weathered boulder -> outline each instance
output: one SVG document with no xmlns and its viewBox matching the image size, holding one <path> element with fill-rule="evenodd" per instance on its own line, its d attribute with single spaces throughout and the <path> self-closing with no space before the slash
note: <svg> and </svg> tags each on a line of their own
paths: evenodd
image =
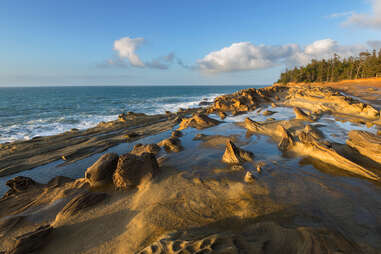
<svg viewBox="0 0 381 254">
<path fill-rule="evenodd" d="M 133 154 L 140 156 L 142 154 L 146 152 L 147 153 L 152 153 L 155 155 L 156 155 L 160 152 L 161 148 L 156 144 L 148 144 L 144 145 L 139 143 L 140 144 L 136 144 L 133 149 L 130 153 Z"/>
<path fill-rule="evenodd" d="M 166 152 L 179 152 L 183 150 L 184 149 L 181 144 L 181 140 L 179 138 L 175 137 L 169 137 L 171 138 L 165 139 L 163 140 L 158 143 L 158 147 L 159 146 L 164 148 Z"/>
<path fill-rule="evenodd" d="M 179 130 L 181 130 L 191 127 L 198 129 L 202 129 L 211 127 L 217 125 L 222 122 L 219 121 L 208 117 L 207 115 L 199 113 L 195 113 L 191 118 L 184 118 L 180 124 Z"/>
<path fill-rule="evenodd" d="M 36 185 L 36 182 L 30 178 L 28 177 L 20 176 L 18 176 L 14 178 L 7 181 L 6 184 L 11 190 L 9 191 L 12 192 L 23 192 L 30 188 L 31 187 Z"/>
<path fill-rule="evenodd" d="M 64 217 L 68 217 L 76 214 L 88 208 L 97 204 L 102 201 L 108 196 L 106 193 L 88 192 L 84 192 L 82 193 L 81 193 L 76 196 L 64 206 L 62 210 L 58 213 L 56 218 L 59 219 Z"/>
<path fill-rule="evenodd" d="M 349 137 L 346 143 L 357 150 L 363 155 L 379 163 L 381 163 L 381 137 L 366 131 L 353 130 L 348 133 L 348 137 Z"/>
<path fill-rule="evenodd" d="M 46 226 L 41 226 L 39 227 L 35 230 L 19 236 L 16 238 L 17 240 L 15 245 L 13 249 L 8 252 L 8 254 L 18 254 L 35 253 L 47 242 L 47 238 L 52 231 L 53 231 L 53 227 L 49 225 L 44 225 Z"/>
<path fill-rule="evenodd" d="M 139 185 L 142 181 L 150 180 L 158 174 L 159 170 L 158 164 L 156 160 L 155 155 L 151 153 L 144 153 L 140 156 L 132 154 L 126 154 L 119 157 L 117 168 L 113 176 L 113 181 L 116 188 L 121 189 L 126 189 L 135 187 Z"/>
<path fill-rule="evenodd" d="M 251 183 L 255 181 L 255 178 L 253 174 L 249 171 L 247 171 L 244 177 L 244 181 L 247 183 Z"/>
<path fill-rule="evenodd" d="M 283 151 L 287 151 L 288 150 L 293 146 L 295 142 L 293 137 L 292 136 L 283 126 L 279 125 L 278 124 L 277 129 L 278 134 L 281 138 L 280 142 L 278 144 L 279 149 Z"/>
<path fill-rule="evenodd" d="M 246 161 L 252 161 L 254 156 L 253 152 L 246 151 L 237 147 L 230 139 L 226 143 L 226 147 L 225 152 L 222 158 L 223 163 L 234 164 L 238 164 L 242 163 Z"/>
<path fill-rule="evenodd" d="M 315 121 L 311 116 L 307 115 L 304 111 L 297 107 L 294 107 L 294 112 L 296 116 L 296 119 L 300 119 L 301 120 L 313 122 Z"/>
<path fill-rule="evenodd" d="M 119 156 L 115 153 L 107 153 L 103 155 L 94 163 L 94 164 L 87 169 L 85 173 L 85 177 L 92 187 L 93 186 L 100 186 L 112 182 L 112 177 L 117 165 L 118 160 Z"/>
</svg>

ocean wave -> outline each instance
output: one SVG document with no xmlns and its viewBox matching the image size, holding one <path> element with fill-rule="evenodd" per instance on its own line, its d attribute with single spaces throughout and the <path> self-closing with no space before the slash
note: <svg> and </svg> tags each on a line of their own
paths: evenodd
<svg viewBox="0 0 381 254">
<path fill-rule="evenodd" d="M 175 112 L 182 108 L 189 108 L 198 107 L 200 102 L 204 100 L 210 101 L 223 93 L 211 93 L 206 95 L 194 96 L 169 96 L 137 101 L 136 103 L 128 102 L 130 103 L 119 103 L 117 107 L 108 108 L 106 112 L 99 109 L 99 112 L 94 112 L 95 108 L 90 112 L 84 112 L 62 116 L 49 117 L 30 119 L 13 124 L 5 125 L 0 123 L 0 143 L 10 142 L 18 140 L 28 140 L 38 136 L 49 136 L 65 132 L 75 128 L 81 130 L 95 127 L 99 122 L 117 120 L 118 114 L 124 111 L 132 111 L 150 114 L 161 114 L 167 111 Z M 115 104 L 110 102 L 110 104 L 115 105 Z"/>
</svg>

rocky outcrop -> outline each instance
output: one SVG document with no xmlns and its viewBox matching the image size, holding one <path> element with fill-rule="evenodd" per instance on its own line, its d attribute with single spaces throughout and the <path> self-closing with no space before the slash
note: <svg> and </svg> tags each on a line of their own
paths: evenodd
<svg viewBox="0 0 381 254">
<path fill-rule="evenodd" d="M 309 156 L 324 162 L 358 175 L 374 180 L 379 180 L 380 178 L 377 174 L 352 161 L 346 157 L 339 153 L 327 142 L 323 142 L 315 138 L 314 135 L 306 131 L 302 131 L 298 136 L 299 142 L 294 146 L 294 150 L 303 155 Z"/>
<path fill-rule="evenodd" d="M 85 174 L 85 178 L 87 179 L 91 186 L 95 187 L 110 183 L 112 183 L 112 177 L 117 165 L 118 160 L 119 156 L 115 153 L 107 153 L 103 155 L 93 164 L 93 165 L 86 170 Z"/>
<path fill-rule="evenodd" d="M 131 111 L 129 112 L 120 114 L 118 117 L 118 120 L 124 122 L 126 122 L 128 120 L 133 120 L 138 117 L 142 117 L 147 116 L 143 113 L 139 113 L 131 112 Z"/>
<path fill-rule="evenodd" d="M 301 120 L 277 121 L 266 123 L 258 123 L 248 118 L 247 117 L 242 125 L 251 132 L 258 133 L 270 136 L 276 141 L 278 142 L 279 149 L 283 151 L 291 151 L 303 156 L 310 157 L 332 165 L 354 174 L 360 175 L 367 178 L 378 181 L 380 178 L 377 174 L 361 165 L 351 160 L 351 155 L 342 153 L 333 148 L 332 144 L 323 139 L 323 135 L 315 128 L 309 125 L 301 125 Z"/>
<path fill-rule="evenodd" d="M 144 145 L 139 143 L 134 146 L 132 151 L 129 153 L 134 154 L 139 156 L 142 155 L 144 153 L 151 153 L 155 155 L 157 155 L 160 151 L 161 149 L 159 145 L 155 144 L 148 144 Z"/>
<path fill-rule="evenodd" d="M 255 181 L 255 178 L 253 174 L 249 171 L 247 171 L 244 177 L 244 181 L 247 183 L 251 183 Z"/>
<path fill-rule="evenodd" d="M 10 188 L 9 193 L 14 193 L 23 192 L 36 185 L 36 182 L 30 178 L 28 177 L 20 176 L 18 176 L 14 178 L 7 181 L 6 184 L 9 188 Z"/>
<path fill-rule="evenodd" d="M 167 139 L 165 139 L 163 140 L 158 143 L 158 147 L 159 146 L 164 148 L 166 152 L 179 152 L 183 150 L 184 149 L 181 144 L 181 140 L 179 138 L 175 137 L 171 137 Z"/>
<path fill-rule="evenodd" d="M 373 107 L 358 100 L 345 95 L 334 89 L 329 87 L 311 87 L 304 85 L 306 86 L 296 86 L 288 87 L 288 92 L 283 103 L 288 106 L 304 108 L 314 112 L 331 112 L 352 115 L 374 120 L 379 119 L 379 112 Z"/>
<path fill-rule="evenodd" d="M 381 163 L 381 137 L 366 131 L 353 130 L 349 132 L 348 137 L 349 137 L 346 143 L 358 151 L 363 155 L 379 163 Z"/>
<path fill-rule="evenodd" d="M 88 208 L 97 204 L 102 201 L 108 196 L 106 193 L 88 192 L 83 192 L 74 197 L 71 201 L 68 202 L 65 206 L 57 215 L 56 219 L 62 219 L 63 217 L 67 217 L 72 216 Z"/>
<path fill-rule="evenodd" d="M 144 181 L 150 180 L 158 174 L 159 170 L 158 164 L 156 160 L 155 155 L 151 153 L 144 153 L 140 156 L 132 154 L 127 154 L 120 156 L 118 161 L 117 168 L 113 176 L 113 181 L 116 188 L 121 189 L 127 189 L 132 188 L 137 186 Z"/>
<path fill-rule="evenodd" d="M 306 114 L 304 111 L 297 107 L 294 107 L 294 112 L 296 116 L 296 119 L 298 119 L 306 121 L 314 122 L 315 120 L 314 118 Z"/>
<path fill-rule="evenodd" d="M 248 161 L 252 161 L 254 156 L 253 152 L 246 151 L 237 147 L 232 141 L 228 140 L 226 143 L 226 147 L 225 152 L 222 158 L 223 163 L 234 164 L 239 164 Z"/>
<path fill-rule="evenodd" d="M 6 253 L 9 254 L 19 254 L 36 253 L 39 249 L 43 247 L 43 245 L 47 243 L 47 239 L 53 230 L 53 228 L 49 225 L 44 225 L 46 226 L 41 226 L 39 227 L 35 230 L 31 232 L 18 236 L 17 239 L 16 243 L 13 249 Z"/>
<path fill-rule="evenodd" d="M 286 151 L 293 147 L 295 144 L 294 138 L 293 137 L 283 126 L 279 125 L 278 124 L 277 129 L 278 134 L 281 138 L 280 142 L 278 144 L 279 149 L 283 151 Z"/>
<path fill-rule="evenodd" d="M 198 129 L 202 129 L 207 128 L 218 125 L 218 124 L 222 122 L 219 121 L 211 118 L 210 119 L 207 115 L 199 113 L 195 113 L 191 118 L 184 118 L 180 124 L 179 130 L 182 130 L 187 128 L 190 127 Z"/>
<path fill-rule="evenodd" d="M 267 131 L 266 130 L 262 125 L 263 124 L 257 123 L 259 122 L 254 121 L 248 117 L 247 117 L 244 122 L 244 126 L 248 131 L 255 132 L 263 133 Z"/>
</svg>

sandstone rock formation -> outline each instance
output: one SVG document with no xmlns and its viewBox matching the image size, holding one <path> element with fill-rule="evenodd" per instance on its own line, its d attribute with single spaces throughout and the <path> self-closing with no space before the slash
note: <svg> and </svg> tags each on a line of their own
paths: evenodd
<svg viewBox="0 0 381 254">
<path fill-rule="evenodd" d="M 226 147 L 225 152 L 222 158 L 223 163 L 234 164 L 239 164 L 248 161 L 252 161 L 254 156 L 253 152 L 246 151 L 237 147 L 232 141 L 228 140 L 226 143 Z"/>
<path fill-rule="evenodd" d="M 171 138 L 165 139 L 163 140 L 158 143 L 158 147 L 159 146 L 164 148 L 166 152 L 179 152 L 183 150 L 184 149 L 181 144 L 181 140 L 179 138 L 175 137 L 169 137 Z"/>
<path fill-rule="evenodd" d="M 289 150 L 295 143 L 294 139 L 290 133 L 281 125 L 278 125 L 277 128 L 277 133 L 278 131 L 280 138 L 281 136 L 281 140 L 278 145 L 278 146 L 280 150 L 285 151 Z"/>
<path fill-rule="evenodd" d="M 93 165 L 86 170 L 85 174 L 85 178 L 89 181 L 90 185 L 96 187 L 96 186 L 100 186 L 112 182 L 112 177 L 117 165 L 118 160 L 119 156 L 115 153 L 107 153 L 103 155 L 93 164 Z"/>
<path fill-rule="evenodd" d="M 190 118 L 184 118 L 180 124 L 179 130 L 181 130 L 191 127 L 198 129 L 202 129 L 211 127 L 219 124 L 221 122 L 220 121 L 210 118 L 207 115 L 203 114 L 196 113 Z"/>
<path fill-rule="evenodd" d="M 363 155 L 379 163 L 381 163 L 381 137 L 366 131 L 353 130 L 351 131 L 350 131 L 348 135 L 349 137 L 346 143 L 357 150 Z"/>
<path fill-rule="evenodd" d="M 297 107 L 294 107 L 294 111 L 296 116 L 296 119 L 305 120 L 303 121 L 308 121 L 312 122 L 315 121 L 311 116 L 307 115 L 304 111 Z"/>
<path fill-rule="evenodd" d="M 47 238 L 53 230 L 53 228 L 49 225 L 44 225 L 46 226 L 41 226 L 39 227 L 35 230 L 19 236 L 18 235 L 16 243 L 13 249 L 8 252 L 8 254 L 19 254 L 36 253 L 45 243 L 46 245 Z"/>
<path fill-rule="evenodd" d="M 247 171 L 244 177 L 244 181 L 247 183 L 251 183 L 255 181 L 255 178 L 253 174 L 249 171 Z"/>
<path fill-rule="evenodd" d="M 28 177 L 20 176 L 18 176 L 14 178 L 7 181 L 6 184 L 10 189 L 8 193 L 14 193 L 21 192 L 25 191 L 31 187 L 36 185 L 36 182 L 30 178 Z"/>
<path fill-rule="evenodd" d="M 129 153 L 134 154 L 139 156 L 142 155 L 144 153 L 151 153 L 155 155 L 157 155 L 160 151 L 161 149 L 159 145 L 155 144 L 148 144 L 144 145 L 139 143 L 134 146 L 132 151 Z"/>
<path fill-rule="evenodd" d="M 118 161 L 117 168 L 113 176 L 113 181 L 116 188 L 121 189 L 126 189 L 135 187 L 139 185 L 142 181 L 150 180 L 158 174 L 159 168 L 154 154 L 150 153 L 144 153 L 140 156 L 132 154 L 127 154 L 120 156 Z"/>
<path fill-rule="evenodd" d="M 68 217 L 76 214 L 83 210 L 95 205 L 102 201 L 108 196 L 106 193 L 88 192 L 83 192 L 74 197 L 71 201 L 68 202 L 65 206 L 57 215 L 56 220 L 61 219 L 64 217 Z"/>
</svg>

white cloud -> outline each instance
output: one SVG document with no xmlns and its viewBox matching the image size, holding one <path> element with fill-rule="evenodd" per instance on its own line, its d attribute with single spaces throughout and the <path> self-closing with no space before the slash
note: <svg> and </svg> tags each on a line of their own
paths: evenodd
<svg viewBox="0 0 381 254">
<path fill-rule="evenodd" d="M 144 43 L 144 38 L 134 38 L 124 37 L 114 42 L 114 47 L 113 49 L 117 52 L 119 57 L 123 59 L 127 59 L 130 63 L 132 66 L 139 67 L 144 67 L 144 64 L 136 53 L 135 51 Z"/>
<path fill-rule="evenodd" d="M 366 28 L 381 29 L 381 0 L 368 0 L 371 4 L 372 8 L 372 13 L 365 14 L 357 13 L 356 12 L 352 13 L 344 23 L 346 25 L 355 25 Z"/>
<path fill-rule="evenodd" d="M 230 46 L 217 51 L 212 52 L 208 54 L 203 58 L 197 61 L 197 65 L 200 70 L 208 72 L 229 72 L 250 70 L 263 69 L 283 64 L 289 67 L 306 64 L 313 59 L 319 59 L 332 57 L 334 53 L 335 53 L 343 57 L 347 57 L 355 55 L 362 51 L 367 49 L 368 47 L 364 45 L 341 45 L 337 42 L 331 39 L 326 39 L 322 40 L 316 41 L 309 45 L 302 47 L 296 44 L 290 44 L 278 46 L 259 45 L 255 45 L 249 42 L 244 42 L 234 43 Z"/>
<path fill-rule="evenodd" d="M 106 61 L 97 65 L 97 66 L 102 68 L 113 67 L 127 68 L 132 66 L 133 67 L 146 68 L 166 70 L 173 63 L 175 59 L 177 59 L 174 53 L 170 53 L 167 55 L 154 58 L 152 60 L 146 61 L 141 60 L 141 59 L 135 51 L 145 42 L 144 38 L 135 38 L 125 37 L 118 40 L 114 41 L 114 45 L 113 50 L 117 52 L 117 57 Z"/>
<path fill-rule="evenodd" d="M 240 43 L 235 43 L 218 51 L 211 52 L 202 59 L 198 60 L 197 63 L 200 69 L 213 72 L 226 72 L 247 70 L 268 68 L 276 65 L 276 62 L 289 57 L 299 50 L 297 45 L 293 44 L 282 46 L 278 46 L 254 45 L 249 42 L 238 42 Z"/>
</svg>

